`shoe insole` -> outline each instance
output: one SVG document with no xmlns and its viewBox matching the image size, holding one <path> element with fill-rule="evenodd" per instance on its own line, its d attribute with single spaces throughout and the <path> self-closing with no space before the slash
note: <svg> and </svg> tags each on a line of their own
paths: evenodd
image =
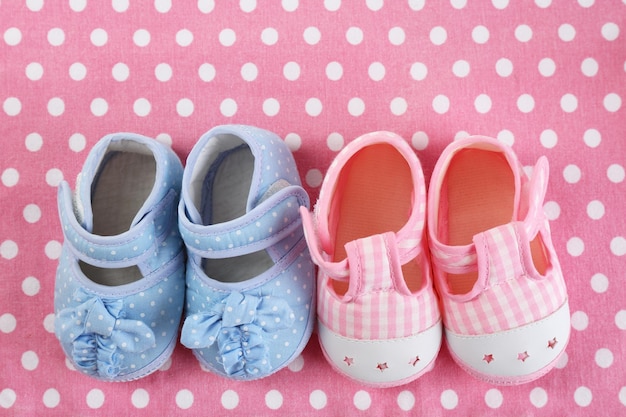
<svg viewBox="0 0 626 417">
<path fill-rule="evenodd" d="M 139 153 L 118 151 L 106 156 L 94 183 L 92 187 L 92 197 L 91 201 L 93 217 L 93 234 L 103 236 L 114 236 L 129 230 L 133 220 L 153 189 L 156 176 L 156 162 L 153 156 Z M 126 268 L 103 268 L 92 266 L 81 261 L 80 266 L 83 273 L 93 281 L 103 285 L 112 286 L 121 285 L 136 281 L 142 277 L 140 270 L 135 266 Z"/>
<path fill-rule="evenodd" d="M 356 239 L 387 232 L 397 232 L 406 224 L 413 208 L 412 203 L 414 185 L 409 166 L 404 158 L 395 147 L 387 144 L 376 144 L 364 148 L 356 153 L 341 170 L 331 203 L 329 224 L 336 225 L 334 248 L 332 261 L 340 261 L 346 258 L 345 244 Z M 402 267 L 405 282 L 412 292 L 422 287 L 422 270 L 414 259 Z M 348 282 L 333 280 L 334 291 L 340 296 L 345 294 L 348 288 Z"/>
<path fill-rule="evenodd" d="M 210 168 L 206 177 L 202 192 L 202 206 L 200 211 L 202 216 L 203 224 L 208 225 L 221 223 L 236 219 L 246 214 L 248 196 L 250 191 L 254 169 L 254 156 L 248 146 L 239 146 L 230 150 L 225 151 L 215 160 L 214 165 Z M 264 272 L 275 264 L 267 251 L 263 250 L 244 255 L 227 258 L 215 259 L 203 258 L 203 270 L 211 278 L 223 282 L 238 282 L 247 280 Z"/>
</svg>

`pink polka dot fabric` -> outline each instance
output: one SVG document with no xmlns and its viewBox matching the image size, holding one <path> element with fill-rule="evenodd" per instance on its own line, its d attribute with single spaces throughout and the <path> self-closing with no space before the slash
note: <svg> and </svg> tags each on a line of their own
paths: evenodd
<svg viewBox="0 0 626 417">
<path fill-rule="evenodd" d="M 623 284 L 626 262 L 626 2 L 622 0 L 447 1 L 417 0 L 231 1 L 7 0 L 0 2 L 0 175 L 0 268 L 3 272 L 0 299 L 0 415 L 352 415 L 362 413 L 378 415 L 626 415 L 626 288 Z M 552 372 L 536 382 L 516 387 L 493 386 L 474 380 L 455 365 L 444 347 L 433 371 L 406 386 L 372 390 L 336 375 L 322 356 L 316 336 L 289 367 L 266 379 L 245 383 L 220 378 L 201 369 L 189 350 L 179 345 L 170 361 L 160 370 L 145 379 L 123 384 L 102 383 L 78 374 L 65 359 L 53 333 L 53 284 L 62 238 L 56 207 L 56 187 L 62 178 L 73 182 L 89 149 L 106 133 L 125 131 L 141 133 L 171 145 L 183 160 L 202 133 L 224 122 L 252 124 L 277 132 L 293 151 L 306 188 L 314 201 L 326 170 L 336 153 L 353 138 L 373 130 L 390 130 L 403 136 L 415 149 L 429 178 L 440 151 L 452 140 L 471 134 L 491 135 L 512 146 L 523 164 L 530 167 L 541 154 L 549 158 L 552 173 L 545 206 L 569 290 L 573 332 L 567 353 Z"/>
</svg>

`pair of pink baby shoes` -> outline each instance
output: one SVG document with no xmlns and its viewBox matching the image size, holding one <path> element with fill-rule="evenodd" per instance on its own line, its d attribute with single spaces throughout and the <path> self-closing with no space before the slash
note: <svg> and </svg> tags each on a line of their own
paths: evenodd
<svg viewBox="0 0 626 417">
<path fill-rule="evenodd" d="M 551 239 L 549 225 L 542 208 L 548 180 L 548 164 L 545 157 L 539 158 L 529 179 L 512 150 L 494 139 L 474 136 L 453 142 L 443 152 L 434 169 L 427 197 L 424 176 L 417 156 L 402 138 L 390 132 L 375 132 L 360 137 L 349 144 L 339 153 L 327 172 L 314 213 L 301 208 L 306 239 L 314 262 L 319 266 L 317 302 L 319 340 L 327 360 L 336 370 L 361 383 L 381 387 L 397 386 L 414 380 L 432 368 L 444 337 L 453 359 L 471 375 L 491 383 L 516 384 L 532 381 L 552 369 L 567 345 L 570 329 L 570 318 L 565 282 Z"/>
</svg>

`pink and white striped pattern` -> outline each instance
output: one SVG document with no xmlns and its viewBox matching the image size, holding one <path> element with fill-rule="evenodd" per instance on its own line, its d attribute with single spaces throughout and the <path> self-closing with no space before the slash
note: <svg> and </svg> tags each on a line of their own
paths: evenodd
<svg viewBox="0 0 626 417">
<path fill-rule="evenodd" d="M 440 320 L 437 301 L 433 293 L 429 269 L 425 267 L 423 272 L 425 284 L 417 294 L 411 294 L 404 283 L 394 234 L 390 232 L 361 239 L 351 242 L 347 245 L 351 276 L 349 290 L 342 298 L 334 292 L 331 279 L 324 271 L 320 269 L 320 287 L 318 291 L 318 318 L 331 330 L 346 337 L 363 340 L 380 340 L 405 337 L 417 334 L 431 327 Z"/>
</svg>

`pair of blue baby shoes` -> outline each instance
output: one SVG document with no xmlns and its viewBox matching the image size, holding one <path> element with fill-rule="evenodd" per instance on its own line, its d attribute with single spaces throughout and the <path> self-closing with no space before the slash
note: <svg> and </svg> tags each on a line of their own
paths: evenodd
<svg viewBox="0 0 626 417">
<path fill-rule="evenodd" d="M 189 155 L 185 169 L 173 151 L 153 139 L 124 132 L 106 136 L 93 147 L 77 179 L 75 193 L 65 181 L 58 188 L 58 206 L 64 241 L 55 284 L 55 333 L 72 365 L 84 374 L 107 381 L 127 381 L 144 377 L 160 368 L 172 354 L 180 333 L 181 343 L 192 350 L 203 367 L 219 375 L 241 380 L 262 379 L 287 365 L 299 355 L 310 338 L 314 321 L 314 273 L 301 226 L 299 206 L 310 206 L 291 152 L 276 134 L 250 126 L 227 125 L 214 128 L 201 137 Z"/>
</svg>

